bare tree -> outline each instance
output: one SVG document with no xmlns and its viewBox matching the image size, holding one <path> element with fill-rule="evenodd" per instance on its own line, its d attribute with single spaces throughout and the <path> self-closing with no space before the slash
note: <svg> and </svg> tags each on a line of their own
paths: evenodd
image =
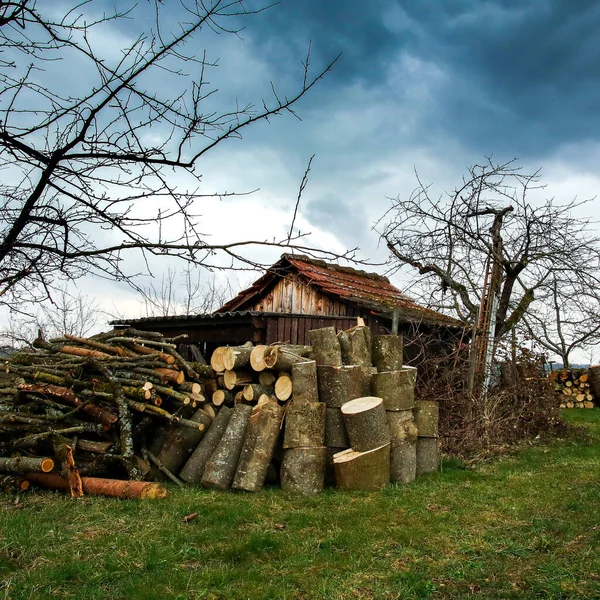
<svg viewBox="0 0 600 600">
<path fill-rule="evenodd" d="M 92 0 L 74 2 L 69 6 L 25 0 L 0 3 L 0 167 L 3 171 L 0 200 L 3 218 L 0 230 L 0 302 L 18 309 L 24 302 L 44 299 L 58 277 L 75 279 L 87 273 L 128 281 L 135 274 L 125 270 L 125 253 L 139 252 L 149 270 L 152 256 L 175 256 L 194 264 L 210 265 L 220 253 L 232 260 L 251 262 L 243 250 L 253 244 L 303 248 L 303 252 L 317 252 L 314 248 L 302 246 L 298 237 L 279 241 L 241 240 L 226 244 L 210 243 L 202 233 L 196 213 L 198 199 L 232 194 L 200 192 L 199 160 L 227 139 L 239 138 L 246 127 L 285 113 L 295 115 L 294 106 L 331 69 L 336 59 L 312 76 L 309 51 L 303 62 L 296 91 L 283 96 L 271 85 L 271 97 L 257 107 L 239 101 L 227 103 L 209 83 L 208 73 L 216 62 L 200 44 L 210 44 L 213 34 L 238 34 L 244 20 L 264 9 L 249 10 L 243 0 L 208 0 L 152 1 L 124 8 L 121 1 L 111 14 L 99 13 L 102 5 Z M 107 28 L 126 21 L 137 33 L 133 42 L 116 54 L 99 34 L 114 33 Z M 65 90 L 64 69 L 76 69 Z M 182 14 L 178 23 L 172 22 L 176 14 Z"/>
<path fill-rule="evenodd" d="M 418 272 L 413 291 L 420 299 L 436 309 L 453 313 L 473 328 L 479 348 L 475 343 L 472 364 L 483 365 L 494 354 L 486 351 L 487 346 L 495 350 L 497 342 L 529 316 L 527 322 L 533 327 L 541 306 L 558 306 L 569 315 L 588 311 L 588 303 L 593 303 L 597 310 L 600 297 L 600 254 L 598 238 L 591 233 L 589 221 L 576 217 L 572 212 L 584 203 L 572 201 L 562 205 L 551 199 L 538 204 L 531 203 L 527 194 L 540 187 L 537 173 L 525 175 L 514 161 L 497 165 L 488 158 L 484 164 L 472 166 L 460 185 L 453 191 L 438 198 L 430 196 L 430 188 L 418 178 L 418 186 L 408 199 L 396 198 L 380 222 L 382 237 L 390 251 L 394 268 L 407 266 Z M 571 292 L 582 289 L 584 284 L 591 293 L 586 297 Z M 553 296 L 547 292 L 554 281 L 555 304 L 545 302 Z"/>
</svg>

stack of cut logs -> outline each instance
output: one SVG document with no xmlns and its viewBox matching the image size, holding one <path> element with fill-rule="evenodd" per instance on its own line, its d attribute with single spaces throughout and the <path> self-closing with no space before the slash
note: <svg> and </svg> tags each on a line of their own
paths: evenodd
<svg viewBox="0 0 600 600">
<path fill-rule="evenodd" d="M 189 345 L 195 361 L 187 361 L 176 349 L 183 336 L 168 339 L 157 333 L 132 330 L 114 331 L 89 338 L 66 337 L 48 342 L 35 340 L 35 352 L 20 352 L 4 365 L 13 382 L 0 385 L 0 490 L 22 491 L 32 483 L 52 488 L 70 490 L 73 496 L 96 493 L 126 497 L 163 497 L 167 492 L 161 481 L 198 484 L 211 489 L 257 491 L 267 482 L 279 482 L 283 490 L 305 494 L 319 493 L 327 481 L 345 489 L 380 489 L 390 481 L 406 483 L 439 467 L 437 402 L 414 402 L 416 369 L 402 365 L 402 336 L 378 336 L 371 342 L 370 329 L 362 325 L 337 333 L 333 327 L 309 331 L 310 347 L 289 345 L 217 347 L 208 366 L 196 348 Z"/>
<path fill-rule="evenodd" d="M 553 382 L 555 390 L 560 396 L 560 408 L 594 408 L 595 404 L 596 395 L 592 389 L 593 366 L 589 372 L 580 370 L 560 369 L 549 374 L 549 379 Z"/>
</svg>

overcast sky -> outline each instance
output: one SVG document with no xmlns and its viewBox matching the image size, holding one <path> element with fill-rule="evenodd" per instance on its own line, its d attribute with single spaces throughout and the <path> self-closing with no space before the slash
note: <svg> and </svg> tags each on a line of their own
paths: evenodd
<svg viewBox="0 0 600 600">
<path fill-rule="evenodd" d="M 271 80 L 283 94 L 292 92 L 302 80 L 302 61 L 310 41 L 315 72 L 342 52 L 333 70 L 296 107 L 302 122 L 289 115 L 256 125 L 239 140 L 229 141 L 219 146 L 201 162 L 204 191 L 242 191 L 260 188 L 252 197 L 204 202 L 197 209 L 203 214 L 202 229 L 216 241 L 250 238 L 281 239 L 288 229 L 302 175 L 311 154 L 316 154 L 296 223 L 302 232 L 312 232 L 311 243 L 333 250 L 360 247 L 360 257 L 378 262 L 387 258 L 371 226 L 389 206 L 388 196 L 408 196 L 415 186 L 415 171 L 438 192 L 455 187 L 468 166 L 492 154 L 498 162 L 517 157 L 527 172 L 541 168 L 546 195 L 564 199 L 595 197 L 599 190 L 600 92 L 600 3 L 586 0 L 410 0 L 283 0 L 278 6 L 248 19 L 241 37 L 211 35 L 197 40 L 199 52 L 206 45 L 210 59 L 220 59 L 209 77 L 219 88 L 223 105 L 268 98 Z M 139 306 L 130 292 L 121 285 L 86 281 L 86 290 L 127 316 L 139 316 Z M 137 12 L 137 18 L 104 29 L 101 40 L 107 52 L 114 52 L 138 32 L 144 12 Z M 279 251 L 259 251 L 255 257 L 265 262 L 276 261 Z M 254 276 L 243 273 L 236 280 L 246 285 Z M 137 11 L 147 11 L 149 5 L 142 0 Z M 598 202 L 588 205 L 600 214 Z M 156 276 L 167 266 L 156 265 Z"/>
</svg>

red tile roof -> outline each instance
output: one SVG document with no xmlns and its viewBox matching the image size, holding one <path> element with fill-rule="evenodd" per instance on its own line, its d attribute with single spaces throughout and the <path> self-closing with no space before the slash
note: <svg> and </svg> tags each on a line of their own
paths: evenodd
<svg viewBox="0 0 600 600">
<path fill-rule="evenodd" d="M 429 324 L 450 327 L 464 327 L 462 322 L 417 304 L 394 286 L 384 276 L 328 263 L 303 256 L 284 254 L 279 261 L 251 286 L 227 303 L 216 312 L 243 310 L 251 300 L 256 300 L 272 281 L 295 271 L 305 280 L 323 293 L 338 298 L 344 302 L 357 305 L 368 309 L 375 313 L 390 316 L 393 310 L 399 310 L 400 321 L 417 323 L 422 322 Z"/>
</svg>

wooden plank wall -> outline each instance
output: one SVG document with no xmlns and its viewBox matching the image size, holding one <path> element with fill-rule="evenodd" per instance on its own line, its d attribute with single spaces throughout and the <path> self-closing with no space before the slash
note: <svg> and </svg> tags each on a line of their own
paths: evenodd
<svg viewBox="0 0 600 600">
<path fill-rule="evenodd" d="M 266 343 L 269 344 L 279 342 L 294 344 L 309 344 L 308 333 L 309 330 L 333 326 L 336 330 L 347 329 L 356 326 L 356 318 L 351 317 L 342 319 L 338 318 L 327 318 L 326 316 L 302 317 L 270 317 L 267 326 Z"/>
</svg>

